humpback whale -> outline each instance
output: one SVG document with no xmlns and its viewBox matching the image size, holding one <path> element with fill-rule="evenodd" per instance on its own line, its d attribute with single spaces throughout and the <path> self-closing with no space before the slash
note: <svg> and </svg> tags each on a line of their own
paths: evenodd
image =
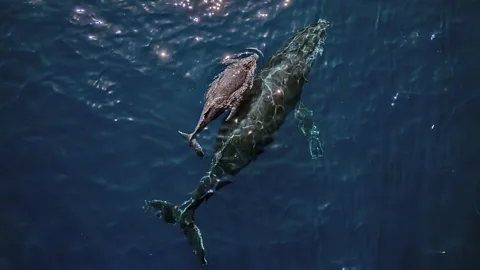
<svg viewBox="0 0 480 270">
<path fill-rule="evenodd" d="M 283 123 L 286 117 L 300 102 L 301 91 L 312 65 L 317 56 L 323 53 L 327 30 L 329 23 L 324 20 L 320 20 L 315 23 L 304 28 L 289 39 L 270 59 L 265 67 L 255 75 L 252 88 L 243 94 L 243 99 L 231 121 L 223 121 L 216 139 L 214 153 L 209 171 L 201 179 L 196 189 L 190 193 L 188 199 L 180 205 L 161 200 L 146 200 L 146 208 L 156 211 L 158 217 L 162 218 L 165 222 L 179 225 L 202 265 L 207 265 L 206 254 L 201 232 L 195 221 L 195 211 L 202 203 L 206 201 L 222 188 L 232 182 L 231 178 L 258 157 L 273 140 L 274 135 Z M 310 124 L 308 131 L 312 129 Z"/>
<path fill-rule="evenodd" d="M 210 84 L 205 96 L 205 104 L 195 129 L 193 133 L 189 134 L 179 131 L 180 135 L 186 139 L 198 156 L 203 157 L 204 155 L 202 148 L 195 138 L 209 123 L 217 118 L 228 109 L 231 111 L 225 121 L 228 121 L 235 116 L 237 110 L 243 99 L 243 93 L 252 87 L 254 75 L 256 68 L 256 63 L 258 59 L 258 55 L 252 54 L 245 58 L 237 59 L 236 58 L 249 53 L 246 52 L 237 54 L 222 60 L 222 64 L 227 64 L 226 69 L 216 76 L 211 84 Z"/>
</svg>

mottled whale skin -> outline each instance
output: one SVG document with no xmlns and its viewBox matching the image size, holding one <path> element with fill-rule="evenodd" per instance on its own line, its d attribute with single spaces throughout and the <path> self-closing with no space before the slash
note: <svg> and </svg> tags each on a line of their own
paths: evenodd
<svg viewBox="0 0 480 270">
<path fill-rule="evenodd" d="M 236 58 L 249 53 L 245 52 L 231 56 L 222 60 L 222 64 L 228 65 L 224 71 L 217 75 L 209 86 L 205 96 L 205 104 L 197 124 L 194 131 L 190 134 L 178 131 L 180 135 L 186 139 L 198 156 L 203 157 L 204 153 L 202 148 L 196 139 L 196 137 L 209 123 L 217 118 L 224 112 L 230 108 L 230 112 L 226 120 L 227 121 L 234 117 L 239 106 L 242 102 L 244 93 L 252 87 L 254 75 L 256 68 L 256 63 L 259 56 L 256 54 L 251 54 L 245 58 Z"/>
<path fill-rule="evenodd" d="M 317 55 L 322 54 L 328 25 L 328 21 L 320 20 L 316 23 L 308 26 L 289 39 L 272 57 L 266 65 L 255 77 L 252 89 L 246 92 L 233 120 L 223 122 L 216 140 L 214 155 L 209 172 L 201 179 L 197 188 L 190 194 L 190 198 L 179 206 L 160 200 L 146 201 L 147 207 L 152 208 L 157 211 L 157 215 L 172 224 L 179 224 L 203 266 L 207 264 L 206 255 L 201 233 L 195 223 L 194 216 L 195 211 L 202 203 L 210 198 L 217 191 L 231 182 L 230 178 L 235 175 L 257 157 L 273 140 L 273 136 L 281 126 L 287 116 L 299 101 L 303 86 L 310 71 L 311 66 Z"/>
</svg>

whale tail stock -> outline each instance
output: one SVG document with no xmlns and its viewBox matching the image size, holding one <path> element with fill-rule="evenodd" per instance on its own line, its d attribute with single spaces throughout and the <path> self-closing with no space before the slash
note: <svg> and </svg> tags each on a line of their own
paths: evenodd
<svg viewBox="0 0 480 270">
<path fill-rule="evenodd" d="M 180 205 L 176 205 L 167 201 L 157 200 L 153 200 L 145 201 L 146 205 L 145 209 L 153 209 L 156 214 L 156 216 L 171 224 L 178 224 L 182 230 L 193 250 L 203 266 L 207 265 L 206 252 L 203 242 L 202 235 L 199 228 L 195 225 L 195 211 L 201 204 L 213 196 L 215 192 L 233 182 L 229 180 L 220 180 L 217 176 L 210 174 L 201 178 L 200 182 L 197 188 L 188 195 L 191 197 Z"/>
<path fill-rule="evenodd" d="M 196 225 L 194 221 L 194 217 L 195 209 L 191 207 L 192 202 L 190 200 L 186 202 L 182 205 L 178 206 L 169 202 L 160 200 L 151 200 L 149 201 L 145 201 L 147 208 L 151 208 L 155 210 L 157 216 L 161 218 L 166 222 L 172 224 L 179 224 L 182 231 L 186 237 L 190 245 L 192 246 L 194 254 L 198 257 L 200 261 L 202 266 L 206 266 L 208 263 L 206 259 L 206 251 L 203 244 L 203 239 L 200 230 Z M 186 204 L 188 206 L 181 210 Z"/>
<path fill-rule="evenodd" d="M 190 146 L 195 152 L 198 156 L 203 157 L 204 157 L 204 153 L 202 148 L 201 146 L 196 139 L 194 135 L 195 135 L 195 132 L 193 133 L 188 134 L 181 131 L 178 131 L 178 132 L 182 137 L 188 141 Z"/>
</svg>

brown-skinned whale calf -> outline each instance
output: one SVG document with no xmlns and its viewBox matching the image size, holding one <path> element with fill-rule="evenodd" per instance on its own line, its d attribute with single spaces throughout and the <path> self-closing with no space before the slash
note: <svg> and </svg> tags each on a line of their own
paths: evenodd
<svg viewBox="0 0 480 270">
<path fill-rule="evenodd" d="M 186 201 L 179 206 L 162 200 L 154 200 L 146 201 L 147 207 L 153 208 L 164 221 L 173 224 L 179 224 L 202 265 L 207 265 L 206 252 L 201 233 L 195 222 L 195 211 L 201 204 L 231 182 L 230 178 L 257 158 L 272 141 L 275 134 L 279 129 L 287 116 L 299 102 L 302 89 L 315 58 L 323 53 L 328 22 L 320 19 L 317 23 L 306 27 L 288 40 L 272 57 L 265 68 L 255 75 L 252 89 L 244 93 L 243 100 L 238 109 L 233 121 L 223 121 L 216 140 L 214 154 L 209 171 L 201 179 L 199 184 Z"/>
<path fill-rule="evenodd" d="M 202 148 L 196 139 L 196 136 L 211 122 L 217 118 L 228 109 L 231 111 L 226 119 L 227 122 L 234 116 L 242 100 L 244 92 L 251 88 L 252 86 L 258 55 L 252 54 L 245 58 L 234 59 L 248 53 L 245 52 L 223 59 L 221 64 L 227 64 L 226 69 L 216 76 L 211 84 L 210 84 L 205 96 L 205 103 L 200 117 L 194 131 L 189 134 L 179 131 L 179 134 L 187 140 L 198 156 L 203 157 L 204 155 Z"/>
</svg>

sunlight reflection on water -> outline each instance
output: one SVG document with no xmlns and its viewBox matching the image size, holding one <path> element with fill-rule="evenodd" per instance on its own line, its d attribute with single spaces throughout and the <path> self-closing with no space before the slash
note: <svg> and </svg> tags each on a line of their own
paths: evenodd
<svg viewBox="0 0 480 270">
<path fill-rule="evenodd" d="M 254 23 L 273 19 L 274 15 L 293 3 L 289 0 L 271 0 L 248 2 L 243 6 L 237 7 L 233 1 L 219 0 L 205 0 L 201 1 L 181 0 L 147 1 L 127 3 L 109 0 L 100 0 L 97 5 L 79 4 L 71 6 L 69 20 L 72 25 L 76 25 L 78 30 L 74 35 L 76 51 L 84 57 L 95 59 L 105 69 L 109 66 L 99 55 L 87 56 L 88 52 L 83 49 L 81 44 L 85 43 L 101 49 L 104 55 L 110 55 L 127 61 L 131 67 L 146 75 L 152 73 L 155 67 L 169 68 L 172 72 L 182 74 L 185 79 L 194 81 L 205 76 L 205 65 L 214 64 L 226 54 L 239 53 L 230 49 L 217 52 L 210 61 L 206 63 L 201 59 L 187 57 L 183 52 L 196 55 L 194 47 L 210 47 L 218 43 L 231 44 L 238 42 L 238 35 L 252 40 L 261 39 L 257 44 L 248 44 L 249 46 L 266 47 L 265 39 L 275 37 L 273 32 L 266 30 L 261 30 L 259 24 L 252 27 L 247 27 L 248 32 L 243 31 L 240 25 L 235 23 L 220 33 L 215 28 L 216 20 L 231 17 L 239 23 L 248 22 Z M 87 72 L 85 80 L 93 89 L 101 90 L 106 96 L 105 100 L 99 99 L 97 94 L 83 95 L 78 98 L 94 109 L 100 109 L 114 106 L 122 100 L 114 89 L 118 82 L 102 73 Z M 201 31 L 195 31 L 195 25 L 201 25 L 208 28 Z M 106 14 L 113 13 L 120 15 L 113 17 Z M 175 16 L 171 17 L 173 11 Z"/>
</svg>

